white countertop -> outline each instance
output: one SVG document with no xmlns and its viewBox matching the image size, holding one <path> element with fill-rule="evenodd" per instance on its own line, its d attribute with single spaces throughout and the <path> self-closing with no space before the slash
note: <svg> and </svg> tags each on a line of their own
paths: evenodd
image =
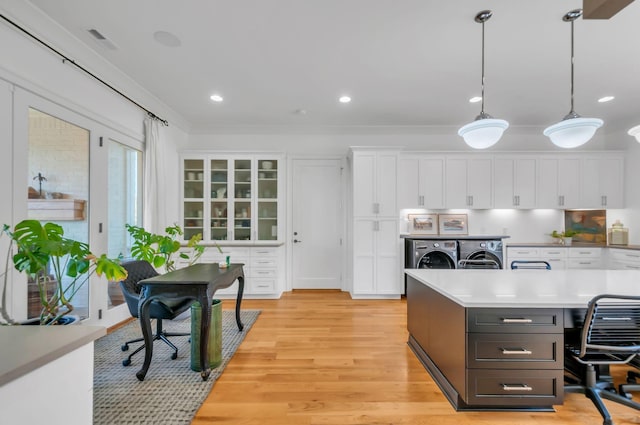
<svg viewBox="0 0 640 425">
<path fill-rule="evenodd" d="M 59 358 L 76 349 L 97 339 L 106 334 L 106 328 L 101 326 L 70 325 L 58 326 L 18 325 L 14 326 L 0 326 L 0 387 L 30 372 Z"/>
<path fill-rule="evenodd" d="M 574 308 L 585 307 L 591 298 L 599 294 L 640 295 L 640 271 L 635 270 L 466 270 L 405 269 L 405 273 L 421 282 L 464 307 L 517 308 L 561 308 L 565 307 Z"/>
</svg>

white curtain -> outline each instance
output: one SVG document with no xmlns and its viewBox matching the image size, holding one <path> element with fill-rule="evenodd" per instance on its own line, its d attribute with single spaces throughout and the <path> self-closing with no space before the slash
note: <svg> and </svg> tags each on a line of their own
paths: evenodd
<svg viewBox="0 0 640 425">
<path fill-rule="evenodd" d="M 167 216 L 166 211 L 166 206 L 162 188 L 166 188 L 165 174 L 162 169 L 166 170 L 163 152 L 164 151 L 161 145 L 161 126 L 158 120 L 147 117 L 145 120 L 145 158 L 144 181 L 144 213 L 143 218 L 144 228 L 148 231 L 155 233 L 161 233 L 167 225 L 166 220 Z"/>
</svg>

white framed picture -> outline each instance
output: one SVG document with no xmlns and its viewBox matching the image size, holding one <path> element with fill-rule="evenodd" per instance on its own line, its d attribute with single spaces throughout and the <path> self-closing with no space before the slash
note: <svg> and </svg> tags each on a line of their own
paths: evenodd
<svg viewBox="0 0 640 425">
<path fill-rule="evenodd" d="M 466 214 L 440 214 L 438 218 L 439 224 L 439 235 L 468 235 L 468 223 Z"/>
<path fill-rule="evenodd" d="M 408 217 L 411 234 L 438 235 L 438 214 L 409 214 Z"/>
</svg>

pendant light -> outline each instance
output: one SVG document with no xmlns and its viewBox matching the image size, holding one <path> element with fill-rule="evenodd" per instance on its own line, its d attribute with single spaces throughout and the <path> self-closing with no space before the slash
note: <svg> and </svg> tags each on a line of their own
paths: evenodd
<svg viewBox="0 0 640 425">
<path fill-rule="evenodd" d="M 574 148 L 582 145 L 590 140 L 593 136 L 598 128 L 603 125 L 603 120 L 596 118 L 583 118 L 574 111 L 574 21 L 578 18 L 582 16 L 582 9 L 577 9 L 571 11 L 564 15 L 563 21 L 571 23 L 571 111 L 559 122 L 546 128 L 543 133 L 546 136 L 557 146 L 563 148 Z"/>
<path fill-rule="evenodd" d="M 475 149 L 485 149 L 495 144 L 501 137 L 504 131 L 510 125 L 507 121 L 499 119 L 495 119 L 484 111 L 485 95 L 484 84 L 485 86 L 484 65 L 485 62 L 484 57 L 484 23 L 491 18 L 492 14 L 491 10 L 485 10 L 478 13 L 475 18 L 475 21 L 482 24 L 482 79 L 481 84 L 482 90 L 481 94 L 482 98 L 482 102 L 481 111 L 474 121 L 460 128 L 458 134 L 462 137 L 469 146 Z"/>
<path fill-rule="evenodd" d="M 638 125 L 628 130 L 628 134 L 636 138 L 637 141 L 640 142 L 640 125 Z"/>
</svg>

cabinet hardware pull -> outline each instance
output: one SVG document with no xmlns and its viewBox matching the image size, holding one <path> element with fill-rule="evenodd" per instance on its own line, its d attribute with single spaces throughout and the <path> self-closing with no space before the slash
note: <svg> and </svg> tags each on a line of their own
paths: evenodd
<svg viewBox="0 0 640 425">
<path fill-rule="evenodd" d="M 502 389 L 505 391 L 531 391 L 534 389 L 533 388 L 525 384 L 502 384 Z"/>
<path fill-rule="evenodd" d="M 378 203 L 374 203 L 373 206 L 373 213 L 375 214 L 379 214 L 380 212 L 380 204 Z"/>
<path fill-rule="evenodd" d="M 425 202 L 424 201 L 424 195 L 420 195 L 419 198 L 419 204 L 420 206 L 424 206 Z"/>
<path fill-rule="evenodd" d="M 513 349 L 511 349 L 501 348 L 502 354 L 507 355 L 520 355 L 524 354 L 527 355 L 531 355 L 532 351 L 525 348 Z"/>
<path fill-rule="evenodd" d="M 501 321 L 504 323 L 532 323 L 533 321 L 532 319 L 524 318 L 501 318 Z"/>
</svg>

